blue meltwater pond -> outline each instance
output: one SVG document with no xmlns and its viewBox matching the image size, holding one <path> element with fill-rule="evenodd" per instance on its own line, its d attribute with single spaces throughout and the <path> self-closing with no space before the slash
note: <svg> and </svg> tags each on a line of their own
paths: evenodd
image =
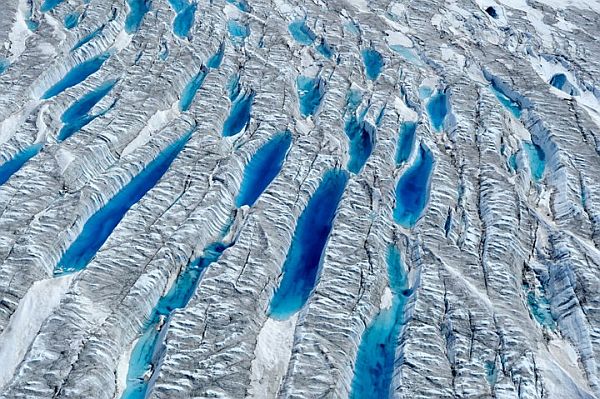
<svg viewBox="0 0 600 399">
<path fill-rule="evenodd" d="M 422 143 L 418 150 L 417 156 L 414 162 L 406 172 L 399 179 L 396 189 L 396 205 L 394 211 L 394 220 L 402 226 L 408 228 L 414 226 L 425 208 L 429 198 L 430 184 L 434 161 L 431 151 Z"/>
<path fill-rule="evenodd" d="M 342 197 L 348 178 L 347 172 L 337 169 L 326 171 L 318 188 L 308 202 L 298 221 L 290 247 L 283 268 L 283 276 L 270 304 L 270 317 L 279 320 L 287 319 L 303 307 L 313 290 L 318 280 L 323 253 L 332 228 L 338 205 Z"/>
<path fill-rule="evenodd" d="M 101 114 L 94 115 L 90 115 L 89 112 L 96 104 L 110 92 L 117 82 L 117 80 L 108 80 L 96 88 L 85 94 L 73 103 L 61 116 L 61 120 L 64 124 L 58 135 L 58 141 L 62 141 L 68 138 Z"/>
<path fill-rule="evenodd" d="M 142 198 L 150 189 L 154 187 L 183 148 L 191 136 L 191 131 L 170 145 L 152 161 L 101 208 L 88 219 L 78 236 L 61 258 L 54 270 L 54 276 L 81 270 L 89 263 L 130 208 Z"/>
<path fill-rule="evenodd" d="M 373 81 L 378 78 L 382 70 L 384 65 L 384 61 L 382 55 L 377 51 L 373 49 L 364 49 L 361 54 L 362 54 L 363 61 L 365 68 L 365 72 L 368 79 Z"/>
<path fill-rule="evenodd" d="M 185 308 L 195 293 L 205 271 L 210 265 L 218 260 L 224 251 L 232 245 L 219 242 L 215 242 L 208 245 L 203 252 L 203 256 L 192 261 L 187 266 L 179 275 L 167 294 L 160 298 L 151 315 L 149 320 L 143 328 L 142 334 L 132 351 L 128 371 L 126 388 L 121 397 L 123 399 L 145 399 L 150 392 L 159 373 L 166 351 L 166 346 L 164 342 L 169 326 L 172 313 L 177 309 Z"/>
<path fill-rule="evenodd" d="M 438 92 L 430 98 L 427 104 L 426 108 L 430 118 L 431 124 L 435 130 L 440 131 L 442 130 L 444 123 L 446 117 L 448 112 L 448 100 L 447 95 L 443 92 Z"/>
<path fill-rule="evenodd" d="M 545 169 L 546 157 L 544 152 L 542 148 L 538 145 L 532 142 L 523 142 L 523 146 L 527 154 L 529 161 L 531 173 L 532 178 L 536 181 L 540 181 L 544 174 Z"/>
<path fill-rule="evenodd" d="M 139 28 L 141 24 L 146 13 L 150 12 L 151 0 L 126 0 L 129 7 L 129 11 L 126 17 L 125 24 L 125 29 L 127 33 L 132 33 L 136 32 Z"/>
<path fill-rule="evenodd" d="M 273 137 L 256 152 L 247 165 L 245 169 L 240 191 L 236 199 L 236 206 L 240 207 L 245 205 L 252 206 L 259 197 L 281 170 L 286 154 L 290 147 L 292 140 L 292 136 L 288 131 L 278 134 Z"/>
<path fill-rule="evenodd" d="M 105 61 L 109 58 L 110 54 L 107 52 L 101 54 L 74 66 L 66 75 L 44 93 L 41 98 L 44 99 L 48 99 L 62 93 L 63 91 L 80 83 L 99 70 Z"/>
<path fill-rule="evenodd" d="M 293 39 L 299 43 L 303 45 L 309 46 L 315 41 L 316 37 L 315 33 L 307 26 L 305 20 L 297 20 L 292 22 L 288 25 L 288 29 Z"/>
<path fill-rule="evenodd" d="M 409 160 L 409 158 L 415 143 L 417 123 L 415 122 L 403 122 L 401 126 L 398 140 L 397 144 L 395 161 L 397 166 L 399 166 Z"/>
<path fill-rule="evenodd" d="M 6 183 L 12 175 L 18 171 L 22 166 L 39 152 L 43 146 L 43 143 L 38 143 L 28 147 L 15 155 L 12 159 L 8 160 L 0 165 L 0 185 Z"/>
<path fill-rule="evenodd" d="M 389 398 L 396 354 L 397 343 L 404 323 L 404 307 L 411 293 L 408 289 L 407 277 L 401 259 L 400 253 L 396 247 L 392 246 L 388 250 L 387 258 L 389 283 L 392 294 L 392 301 L 388 308 L 381 309 L 363 333 L 359 347 L 355 365 L 350 397 L 353 399 Z"/>
<path fill-rule="evenodd" d="M 315 115 L 320 105 L 325 93 L 325 81 L 319 77 L 312 78 L 300 75 L 296 81 L 297 87 L 297 91 L 299 98 L 299 105 L 301 114 L 306 117 L 308 116 Z"/>
<path fill-rule="evenodd" d="M 251 109 L 255 96 L 255 92 L 251 90 L 244 91 L 240 90 L 235 96 L 235 98 L 232 103 L 230 113 L 224 124 L 222 134 L 225 137 L 233 136 L 243 130 L 250 121 L 251 113 Z"/>
</svg>

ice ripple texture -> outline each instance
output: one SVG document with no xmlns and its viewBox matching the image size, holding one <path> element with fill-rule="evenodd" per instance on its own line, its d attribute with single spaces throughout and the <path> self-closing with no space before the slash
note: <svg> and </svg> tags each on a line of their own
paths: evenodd
<svg viewBox="0 0 600 399">
<path fill-rule="evenodd" d="M 0 95 L 0 398 L 345 398 L 371 397 L 420 398 L 600 398 L 600 82 L 599 1 L 455 0 L 451 1 L 127 0 L 6 0 L 1 14 Z"/>
</svg>

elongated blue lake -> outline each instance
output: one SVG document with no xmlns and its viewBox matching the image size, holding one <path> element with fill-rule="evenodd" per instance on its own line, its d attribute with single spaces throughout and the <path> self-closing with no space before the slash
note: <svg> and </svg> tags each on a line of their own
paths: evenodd
<svg viewBox="0 0 600 399">
<path fill-rule="evenodd" d="M 297 91 L 299 98 L 299 105 L 301 114 L 306 117 L 313 115 L 316 113 L 325 93 L 325 81 L 318 77 L 313 78 L 300 75 L 296 81 L 297 87 Z"/>
<path fill-rule="evenodd" d="M 145 399 L 150 392 L 157 377 L 166 351 L 164 340 L 169 327 L 171 317 L 174 310 L 185 308 L 195 293 L 203 275 L 208 266 L 217 261 L 225 250 L 232 245 L 219 242 L 214 242 L 206 247 L 203 252 L 203 256 L 192 261 L 178 276 L 175 282 L 166 295 L 160 298 L 151 315 L 149 320 L 145 325 L 141 336 L 134 347 L 131 355 L 127 377 L 127 383 L 126 388 L 121 397 L 123 399 Z"/>
<path fill-rule="evenodd" d="M 74 28 L 78 23 L 79 22 L 79 18 L 81 14 L 77 12 L 73 12 L 66 15 L 64 19 L 64 24 L 65 28 L 70 29 Z"/>
<path fill-rule="evenodd" d="M 129 11 L 126 17 L 125 22 L 125 29 L 127 33 L 133 33 L 137 31 L 141 25 L 144 17 L 150 10 L 151 4 L 151 0 L 126 0 L 129 7 Z"/>
<path fill-rule="evenodd" d="M 55 276 L 82 270 L 91 260 L 130 208 L 142 198 L 150 189 L 154 187 L 183 148 L 191 136 L 192 130 L 165 149 L 101 208 L 88 219 L 79 235 L 71 244 L 61 258 L 54 270 Z"/>
<path fill-rule="evenodd" d="M 415 122 L 403 122 L 400 127 L 400 131 L 396 149 L 396 155 L 395 159 L 396 163 L 396 166 L 399 166 L 406 162 L 409 158 L 415 143 L 417 123 Z"/>
<path fill-rule="evenodd" d="M 384 61 L 382 55 L 378 51 L 368 48 L 370 49 L 365 49 L 361 52 L 365 69 L 365 73 L 368 79 L 373 81 L 378 78 L 382 70 L 384 65 Z"/>
<path fill-rule="evenodd" d="M 200 69 L 196 75 L 191 79 L 185 87 L 182 93 L 180 98 L 179 107 L 182 112 L 189 110 L 197 92 L 202 85 L 208 73 L 208 70 L 203 64 Z"/>
<path fill-rule="evenodd" d="M 80 83 L 99 70 L 105 61 L 109 58 L 110 54 L 106 52 L 81 63 L 75 66 L 61 79 L 44 93 L 41 98 L 44 99 L 49 99 L 63 92 L 63 91 Z"/>
<path fill-rule="evenodd" d="M 256 152 L 247 165 L 245 169 L 240 191 L 236 199 L 236 206 L 240 207 L 245 205 L 252 206 L 281 170 L 284 161 L 292 141 L 292 135 L 287 131 L 276 135 L 265 144 Z"/>
<path fill-rule="evenodd" d="M 219 48 L 216 53 L 209 58 L 206 65 L 208 68 L 215 69 L 219 68 L 222 62 L 224 55 L 225 46 L 225 42 L 221 42 Z"/>
<path fill-rule="evenodd" d="M 270 304 L 270 317 L 280 320 L 287 319 L 301 309 L 307 301 L 317 282 L 324 250 L 332 228 L 338 205 L 342 196 L 349 176 L 345 171 L 334 169 L 325 173 L 319 186 L 311 198 L 298 220 L 293 239 L 283 267 L 283 276 Z"/>
<path fill-rule="evenodd" d="M 93 120 L 93 119 L 100 115 L 88 115 L 89 111 L 103 98 L 110 92 L 118 80 L 108 80 L 93 90 L 87 93 L 73 103 L 61 116 L 61 120 L 64 124 L 58 135 L 58 141 L 63 141 L 71 136 Z"/>
<path fill-rule="evenodd" d="M 315 41 L 316 37 L 314 33 L 306 24 L 305 20 L 297 20 L 292 22 L 288 25 L 288 29 L 293 39 L 299 43 L 303 45 L 309 46 Z"/>
<path fill-rule="evenodd" d="M 414 226 L 421 215 L 427 204 L 429 197 L 431 175 L 433 170 L 434 160 L 432 153 L 424 144 L 421 144 L 414 162 L 406 172 L 399 179 L 396 189 L 396 204 L 394 210 L 394 220 L 402 226 L 408 228 Z"/>
<path fill-rule="evenodd" d="M 430 98 L 427 104 L 426 108 L 430 118 L 431 124 L 435 130 L 440 131 L 442 130 L 444 123 L 446 117 L 448 112 L 448 102 L 447 95 L 442 92 L 438 92 Z"/>
<path fill-rule="evenodd" d="M 28 147 L 15 155 L 12 159 L 6 161 L 0 165 L 0 185 L 6 183 L 14 173 L 21 169 L 22 166 L 39 152 L 43 146 L 43 143 L 38 143 Z"/>
<path fill-rule="evenodd" d="M 389 398 L 393 373 L 397 343 L 404 323 L 404 308 L 410 293 L 408 289 L 407 278 L 401 260 L 400 253 L 396 247 L 390 247 L 387 254 L 388 262 L 388 273 L 392 298 L 391 306 L 385 309 L 381 309 L 364 332 L 359 347 L 355 365 L 350 397 L 353 399 Z"/>
<path fill-rule="evenodd" d="M 224 137 L 230 137 L 242 131 L 250 121 L 251 113 L 251 108 L 254 100 L 255 92 L 252 90 L 248 90 L 243 92 L 238 92 L 237 96 L 233 102 L 231 108 L 230 113 L 224 124 L 222 133 Z"/>
<path fill-rule="evenodd" d="M 544 175 L 546 159 L 545 154 L 542 148 L 536 144 L 532 142 L 523 142 L 523 146 L 527 154 L 529 161 L 531 173 L 532 178 L 536 181 L 540 181 Z"/>
</svg>

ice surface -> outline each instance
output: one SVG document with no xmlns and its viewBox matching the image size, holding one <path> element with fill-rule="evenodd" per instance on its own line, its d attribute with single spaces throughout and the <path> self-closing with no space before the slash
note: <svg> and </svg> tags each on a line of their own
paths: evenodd
<svg viewBox="0 0 600 399">
<path fill-rule="evenodd" d="M 600 333 L 600 117 L 599 0 L 467 0 L 425 2 L 200 0 L 50 1 L 4 1 L 0 26 L 0 163 L 5 181 L 0 186 L 0 390 L 1 399 L 72 398 L 115 399 L 129 387 L 150 398 L 347 398 L 353 396 L 409 398 L 600 398 Z M 155 173 L 112 213 L 101 212 L 140 175 L 193 127 L 197 128 L 172 162 L 161 162 Z M 60 278 L 52 273 L 70 247 L 87 261 L 81 271 Z M 342 191 L 313 205 L 325 175 L 333 170 L 345 175 Z M 215 262 L 201 271 L 190 266 L 213 242 L 233 243 Z M 386 257 L 390 246 L 399 251 L 407 289 L 397 289 Z M 91 223 L 91 239 L 73 245 Z"/>
</svg>

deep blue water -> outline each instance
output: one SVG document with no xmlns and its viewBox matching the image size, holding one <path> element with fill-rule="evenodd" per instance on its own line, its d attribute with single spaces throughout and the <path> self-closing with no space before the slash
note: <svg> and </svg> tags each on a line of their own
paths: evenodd
<svg viewBox="0 0 600 399">
<path fill-rule="evenodd" d="M 101 208 L 88 219 L 78 236 L 63 255 L 54 270 L 54 275 L 61 275 L 83 269 L 91 260 L 130 208 L 142 198 L 150 189 L 154 187 L 168 169 L 171 164 L 183 148 L 191 136 L 192 130 L 169 146 L 152 161 Z"/>
<path fill-rule="evenodd" d="M 297 20 L 292 22 L 288 25 L 288 29 L 293 39 L 299 43 L 303 45 L 310 45 L 316 40 L 316 36 L 312 30 L 306 25 L 305 20 Z"/>
<path fill-rule="evenodd" d="M 247 90 L 247 91 L 238 93 L 236 98 L 233 102 L 231 108 L 230 113 L 224 124 L 222 133 L 224 137 L 230 137 L 240 132 L 250 121 L 251 113 L 251 109 L 254 99 L 255 94 L 253 90 Z"/>
<path fill-rule="evenodd" d="M 105 61 L 109 58 L 110 54 L 107 52 L 101 54 L 74 66 L 66 75 L 44 93 L 41 98 L 44 99 L 48 99 L 62 93 L 63 91 L 80 83 L 99 70 Z"/>
<path fill-rule="evenodd" d="M 179 106 L 180 110 L 183 112 L 187 111 L 190 107 L 194 99 L 197 92 L 202 85 L 206 77 L 208 70 L 203 64 L 200 69 L 196 75 L 191 79 L 185 87 L 181 95 Z"/>
<path fill-rule="evenodd" d="M 365 72 L 368 79 L 373 81 L 378 78 L 382 70 L 384 65 L 384 61 L 382 55 L 377 51 L 373 49 L 369 48 L 361 51 L 363 61 L 365 68 Z"/>
<path fill-rule="evenodd" d="M 33 32 L 34 31 L 36 31 L 39 27 L 39 22 L 30 17 L 28 18 L 27 18 L 25 22 L 29 30 Z"/>
<path fill-rule="evenodd" d="M 333 51 L 328 43 L 325 38 L 322 38 L 320 42 L 317 46 L 316 48 L 322 55 L 328 59 L 330 59 L 333 55 Z"/>
<path fill-rule="evenodd" d="M 127 383 L 126 388 L 121 397 L 123 399 L 144 399 L 151 390 L 156 379 L 166 351 L 164 342 L 173 310 L 185 308 L 193 296 L 204 273 L 209 265 L 217 261 L 225 250 L 232 245 L 215 242 L 205 247 L 203 256 L 192 261 L 178 276 L 175 282 L 166 295 L 160 298 L 143 330 L 142 334 L 134 347 L 131 355 L 127 377 Z M 151 377 L 144 379 L 144 374 L 149 370 L 153 371 Z"/>
<path fill-rule="evenodd" d="M 44 0 L 41 5 L 40 10 L 42 12 L 46 12 L 50 11 L 64 1 L 65 0 Z"/>
<path fill-rule="evenodd" d="M 67 29 L 71 29 L 75 27 L 78 23 L 79 22 L 79 18 L 81 14 L 77 12 L 73 12 L 66 15 L 64 19 L 64 25 Z"/>
<path fill-rule="evenodd" d="M 177 14 L 183 11 L 188 5 L 188 1 L 186 0 L 168 0 L 169 3 L 175 12 Z"/>
<path fill-rule="evenodd" d="M 8 68 L 10 65 L 8 59 L 1 57 L 0 58 L 0 75 L 4 73 Z"/>
<path fill-rule="evenodd" d="M 536 182 L 542 179 L 545 169 L 545 163 L 546 159 L 545 154 L 541 147 L 536 144 L 532 142 L 523 142 L 523 145 L 526 152 L 529 160 L 531 173 L 532 177 Z"/>
<path fill-rule="evenodd" d="M 126 0 L 129 7 L 129 12 L 126 17 L 125 24 L 125 29 L 127 33 L 132 33 L 136 32 L 139 28 L 141 24 L 146 13 L 150 11 L 151 0 Z"/>
<path fill-rule="evenodd" d="M 306 117 L 308 116 L 315 115 L 320 105 L 325 93 L 325 81 L 319 77 L 312 78 L 300 75 L 296 81 L 297 87 L 297 91 L 299 98 L 299 105 L 301 114 Z"/>
<path fill-rule="evenodd" d="M 520 118 L 522 110 L 520 105 L 507 96 L 499 87 L 493 79 L 490 86 L 492 90 L 496 97 L 501 103 L 506 108 L 518 119 Z"/>
<path fill-rule="evenodd" d="M 550 83 L 554 87 L 562 90 L 563 87 L 567 81 L 567 78 L 565 74 L 561 73 L 552 76 Z"/>
<path fill-rule="evenodd" d="M 568 80 L 566 74 L 560 73 L 552 76 L 549 83 L 554 87 L 561 90 L 569 95 L 576 96 L 580 94 L 578 89 L 571 84 Z"/>
<path fill-rule="evenodd" d="M 85 36 L 76 43 L 70 51 L 74 51 L 92 40 L 102 32 L 105 26 L 106 25 L 101 25 L 101 26 L 87 35 Z"/>
<path fill-rule="evenodd" d="M 302 308 L 308 299 L 317 282 L 323 254 L 332 228 L 338 205 L 340 201 L 348 179 L 348 174 L 344 171 L 337 169 L 326 171 L 319 186 L 313 195 L 299 218 L 289 250 L 283 268 L 283 276 L 270 304 L 270 317 L 280 320 L 287 319 Z"/>
<path fill-rule="evenodd" d="M 371 154 L 375 144 L 376 136 L 376 128 L 371 124 L 364 120 L 364 114 L 357 116 L 354 111 L 346 122 L 344 130 L 349 140 L 349 160 L 347 166 L 348 170 L 354 174 L 358 174 L 365 164 Z"/>
<path fill-rule="evenodd" d="M 394 211 L 394 221 L 404 227 L 412 227 L 420 217 L 427 204 L 429 197 L 431 175 L 433 170 L 434 160 L 431 152 L 424 144 L 420 144 L 418 151 L 417 156 L 414 162 L 406 172 L 399 179 L 396 189 L 396 203 Z"/>
<path fill-rule="evenodd" d="M 29 160 L 34 156 L 39 153 L 44 144 L 38 143 L 30 146 L 18 153 L 11 159 L 7 161 L 0 165 L 0 185 L 4 184 L 15 173 Z"/>
<path fill-rule="evenodd" d="M 109 93 L 117 82 L 117 80 L 108 80 L 96 88 L 85 94 L 73 103 L 61 116 L 61 120 L 64 124 L 57 137 L 58 141 L 62 141 L 68 138 L 83 127 L 89 123 L 99 115 L 89 115 L 88 112 L 103 98 Z"/>
<path fill-rule="evenodd" d="M 388 273 L 391 290 L 393 294 L 391 306 L 379 312 L 364 332 L 358 350 L 351 390 L 350 399 L 389 398 L 395 358 L 397 343 L 404 321 L 404 307 L 410 293 L 408 289 L 406 274 L 403 267 L 399 251 L 394 247 L 390 247 L 387 254 L 388 262 Z"/>
<path fill-rule="evenodd" d="M 444 92 L 439 92 L 431 97 L 427 104 L 427 109 L 431 122 L 431 123 L 435 130 L 440 131 L 442 130 L 444 123 L 446 117 L 448 112 L 448 101 L 447 96 Z"/>
<path fill-rule="evenodd" d="M 404 122 L 401 124 L 399 136 L 396 149 L 396 166 L 399 166 L 408 160 L 412 151 L 415 142 L 416 134 L 417 122 Z"/>
<path fill-rule="evenodd" d="M 208 68 L 215 69 L 219 68 L 221 64 L 223 59 L 225 46 L 225 42 L 222 42 L 219 47 L 219 48 L 216 53 L 209 58 L 206 65 Z"/>
<path fill-rule="evenodd" d="M 195 14 L 197 7 L 197 3 L 194 2 L 184 7 L 176 16 L 173 22 L 173 32 L 178 36 L 183 38 L 187 37 L 192 27 L 194 22 Z"/>
<path fill-rule="evenodd" d="M 286 131 L 275 135 L 255 153 L 245 168 L 244 174 L 239 193 L 236 199 L 236 207 L 240 207 L 245 205 L 252 206 L 281 170 L 284 161 L 292 141 L 292 137 L 290 133 Z"/>
</svg>

